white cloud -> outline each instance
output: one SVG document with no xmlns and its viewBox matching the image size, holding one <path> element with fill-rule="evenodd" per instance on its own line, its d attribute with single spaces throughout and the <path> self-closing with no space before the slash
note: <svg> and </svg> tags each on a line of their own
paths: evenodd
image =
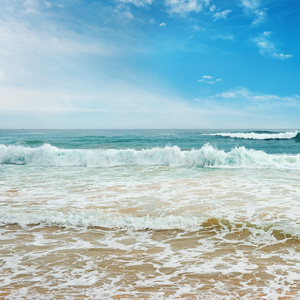
<svg viewBox="0 0 300 300">
<path fill-rule="evenodd" d="M 6 85 L 5 87 L 0 87 L 0 104 L 2 112 L 6 111 L 11 112 L 17 111 L 28 112 L 41 112 L 68 111 L 75 110 L 73 106 L 68 95 L 61 93 L 49 91 L 43 91 L 35 89 L 15 87 Z"/>
<path fill-rule="evenodd" d="M 85 58 L 91 55 L 97 58 L 98 64 L 108 58 L 119 54 L 117 47 L 112 45 L 108 42 L 91 39 L 84 34 L 80 34 L 66 28 L 61 25 L 51 22 L 45 18 L 40 21 L 40 27 L 30 23 L 31 16 L 24 15 L 22 18 L 19 14 L 19 5 L 15 6 L 16 10 L 12 9 L 12 2 L 10 2 L 10 10 L 0 14 L 0 110 L 41 110 L 45 111 L 49 109 L 57 111 L 62 110 L 62 107 L 67 108 L 65 99 L 62 95 L 67 93 L 64 91 L 77 85 L 72 82 L 81 78 L 85 81 L 83 73 L 87 71 L 88 67 L 85 67 L 82 62 Z M 39 20 L 41 16 L 37 15 L 37 19 Z M 31 3 L 26 2 L 28 6 Z"/>
<path fill-rule="evenodd" d="M 45 8 L 47 9 L 51 7 L 52 5 L 49 1 L 35 0 L 7 0 L 5 1 L 1 1 L 1 11 L 5 13 L 5 17 L 10 14 L 14 13 L 19 15 L 19 17 L 25 16 L 27 15 L 31 17 L 34 16 L 41 15 L 41 11 Z M 61 5 L 56 5 L 59 6 Z"/>
<path fill-rule="evenodd" d="M 165 0 L 165 3 L 168 8 L 169 6 L 169 13 L 174 13 L 184 15 L 191 12 L 198 12 L 202 10 L 203 4 L 199 2 L 201 1 L 195 0 Z"/>
<path fill-rule="evenodd" d="M 120 5 L 117 5 L 114 11 L 115 16 L 116 18 L 125 22 L 130 21 L 134 19 L 134 17 L 131 11 L 128 6 L 127 6 L 123 4 L 118 4 Z"/>
<path fill-rule="evenodd" d="M 199 24 L 195 24 L 191 26 L 192 30 L 196 32 L 204 31 L 205 29 L 205 28 L 198 25 Z"/>
<path fill-rule="evenodd" d="M 235 128 L 246 127 L 270 127 L 293 125 L 291 121 L 278 113 L 274 115 L 272 110 L 278 102 L 280 107 L 290 107 L 294 110 L 299 107 L 300 96 L 286 97 L 280 97 L 273 95 L 256 94 L 242 88 L 225 92 L 208 98 L 196 99 L 190 103 L 176 97 L 158 91 L 154 92 L 120 81 L 103 83 L 101 89 L 81 92 L 76 90 L 60 91 L 56 89 L 19 88 L 13 87 L 0 88 L 0 103 L 1 107 L 0 116 L 4 116 L 1 127 L 42 128 L 163 128 L 225 128 L 230 126 Z M 280 124 L 278 116 L 283 118 Z M 208 75 L 204 76 L 213 77 Z"/>
<path fill-rule="evenodd" d="M 44 3 L 46 7 L 46 8 L 50 8 L 52 6 L 50 2 L 46 1 L 44 1 Z"/>
<path fill-rule="evenodd" d="M 213 40 L 220 39 L 233 41 L 234 40 L 234 36 L 231 34 L 226 34 L 220 35 L 222 34 L 216 34 L 218 35 L 213 35 L 212 38 Z"/>
<path fill-rule="evenodd" d="M 161 27 L 163 27 L 167 25 L 165 22 L 163 22 L 158 25 Z"/>
<path fill-rule="evenodd" d="M 228 9 L 223 11 L 217 12 L 214 14 L 215 20 L 220 19 L 225 19 L 229 16 L 227 15 L 232 12 L 232 11 Z"/>
<path fill-rule="evenodd" d="M 0 19 L 0 58 L 6 55 L 13 57 L 15 53 L 22 56 L 26 53 L 31 52 L 33 56 L 37 53 L 50 53 L 54 51 L 70 53 L 102 53 L 106 52 L 109 56 L 110 49 L 106 47 L 105 43 L 99 42 L 100 43 L 90 42 L 84 38 L 85 34 L 79 34 L 72 30 L 68 30 L 68 25 L 64 26 L 65 22 L 56 22 L 56 16 L 49 13 L 49 8 L 53 6 L 48 1 L 36 0 L 6 0 L 1 2 Z"/>
<path fill-rule="evenodd" d="M 246 12 L 252 14 L 250 15 L 254 15 L 255 18 L 252 23 L 254 25 L 256 25 L 263 21 L 265 19 L 266 15 L 264 10 L 260 8 L 260 4 L 259 0 L 242 0 L 241 2 Z"/>
<path fill-rule="evenodd" d="M 274 53 L 273 56 L 280 59 L 284 60 L 285 59 L 291 58 L 294 56 L 290 54 L 276 53 Z"/>
<path fill-rule="evenodd" d="M 25 14 L 34 14 L 39 13 L 39 2 L 36 0 L 23 0 L 23 5 L 25 9 Z"/>
<path fill-rule="evenodd" d="M 263 34 L 264 36 L 269 37 L 271 36 L 272 32 L 270 31 L 264 31 Z"/>
<path fill-rule="evenodd" d="M 299 95 L 281 97 L 276 95 L 268 94 L 262 94 L 254 93 L 242 87 L 234 90 L 229 90 L 218 95 L 217 96 L 218 98 L 229 99 L 233 99 L 239 101 L 245 101 L 255 103 L 272 103 L 274 104 L 279 103 L 283 104 L 282 103 L 293 106 L 299 103 Z"/>
<path fill-rule="evenodd" d="M 17 121 L 13 123 L 12 127 L 32 127 L 39 128 L 43 127 L 76 128 L 146 128 L 194 128 L 195 126 L 200 128 L 217 126 L 214 117 L 220 120 L 224 115 L 224 108 L 217 106 L 211 105 L 211 102 L 200 105 L 197 102 L 189 103 L 173 96 L 169 96 L 139 88 L 134 85 L 120 82 L 110 82 L 107 85 L 103 84 L 103 89 L 96 91 L 87 91 L 80 93 L 75 90 L 67 92 L 63 92 L 56 90 L 42 90 L 23 88 L 0 88 L 1 110 L 0 115 L 10 116 L 10 114 L 19 116 Z M 38 121 L 33 121 L 25 125 L 29 115 L 31 119 L 38 118 Z M 237 113 L 233 110 L 226 111 L 231 117 Z M 48 123 L 45 125 L 42 119 L 47 119 Z M 3 122 L 2 126 L 7 127 L 8 125 Z M 60 116 L 64 116 L 64 120 L 60 120 Z M 75 120 L 73 116 L 78 116 Z"/>
<path fill-rule="evenodd" d="M 109 112 L 122 111 L 148 112 L 158 109 L 172 101 L 165 96 L 159 95 L 154 92 L 150 92 L 145 89 L 139 88 L 125 82 L 101 79 L 98 83 L 101 88 L 94 87 L 93 90 L 85 89 L 81 90 L 80 87 L 73 86 L 73 90 L 59 86 L 39 87 L 18 87 L 11 85 L 0 86 L 0 101 L 1 111 L 35 112 L 69 112 L 76 111 L 89 112 L 105 111 Z M 179 100 L 174 99 L 175 103 Z"/>
<path fill-rule="evenodd" d="M 118 2 L 123 3 L 130 3 L 136 6 L 141 6 L 150 5 L 152 4 L 152 0 L 118 0 Z"/>
<path fill-rule="evenodd" d="M 211 5 L 209 8 L 210 11 L 212 12 L 216 10 L 216 5 Z"/>
<path fill-rule="evenodd" d="M 259 10 L 255 10 L 254 13 L 256 15 L 256 19 L 253 22 L 254 26 L 256 24 L 258 24 L 264 20 L 265 19 L 265 15 L 266 15 L 264 11 Z"/>
<path fill-rule="evenodd" d="M 84 36 L 69 31 L 62 28 L 41 29 L 34 26 L 31 26 L 26 22 L 17 21 L 13 19 L 6 21 L 0 19 L 0 41 L 1 45 L 0 50 L 0 57 L 8 56 L 12 58 L 15 56 L 24 55 L 24 53 L 32 53 L 33 57 L 37 53 L 52 53 L 56 52 L 67 53 L 90 53 L 102 55 L 110 55 L 116 51 L 109 45 L 99 42 L 90 42 L 85 39 L 83 43 Z"/>
<path fill-rule="evenodd" d="M 291 58 L 294 56 L 290 54 L 287 54 L 279 53 L 279 51 L 271 39 L 271 33 L 270 31 L 266 31 L 258 37 L 254 39 L 254 41 L 256 45 L 259 49 L 260 53 L 263 55 L 269 56 L 275 58 L 284 60 L 285 59 Z"/>
<path fill-rule="evenodd" d="M 204 0 L 204 6 L 206 7 L 210 6 L 210 0 Z"/>
<path fill-rule="evenodd" d="M 198 80 L 198 82 L 203 83 L 210 84 L 214 84 L 218 82 L 220 82 L 223 80 L 219 78 L 215 78 L 209 75 L 203 75 L 201 79 Z"/>
<path fill-rule="evenodd" d="M 243 88 L 240 88 L 236 90 L 231 90 L 224 92 L 218 96 L 226 99 L 233 98 L 239 98 L 237 97 L 248 98 L 249 96 L 249 91 Z"/>
<path fill-rule="evenodd" d="M 257 0 L 242 0 L 242 5 L 247 8 L 253 10 L 257 9 L 260 5 L 260 2 Z"/>
</svg>

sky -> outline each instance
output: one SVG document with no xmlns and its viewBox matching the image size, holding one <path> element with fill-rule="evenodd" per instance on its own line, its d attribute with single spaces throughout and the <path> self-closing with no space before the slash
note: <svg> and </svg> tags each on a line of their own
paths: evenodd
<svg viewBox="0 0 300 300">
<path fill-rule="evenodd" d="M 116 129 L 190 129 L 300 129 L 300 1 L 294 0 L 74 0 L 0 0 L 0 128 L 13 128 Z"/>
</svg>

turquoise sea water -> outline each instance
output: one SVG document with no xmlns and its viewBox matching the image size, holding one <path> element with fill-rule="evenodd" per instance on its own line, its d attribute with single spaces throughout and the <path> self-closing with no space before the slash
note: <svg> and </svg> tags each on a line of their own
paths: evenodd
<svg viewBox="0 0 300 300">
<path fill-rule="evenodd" d="M 19 145 L 31 147 L 38 147 L 47 143 L 62 149 L 125 149 L 129 148 L 138 150 L 143 149 L 150 149 L 156 147 L 177 146 L 184 150 L 197 149 L 208 143 L 220 150 L 228 151 L 235 147 L 245 147 L 249 149 L 261 150 L 267 153 L 290 154 L 299 154 L 300 133 L 295 129 L 289 130 L 260 131 L 254 130 L 159 130 L 0 130 L 0 143 L 4 145 Z"/>
<path fill-rule="evenodd" d="M 242 130 L 13 130 L 0 130 L 0 247 L 2 288 L 0 295 L 9 299 L 29 298 L 44 299 L 79 299 L 84 298 L 98 299 L 131 298 L 174 299 L 293 299 L 300 297 L 300 226 L 300 136 L 297 129 L 272 131 Z"/>
</svg>

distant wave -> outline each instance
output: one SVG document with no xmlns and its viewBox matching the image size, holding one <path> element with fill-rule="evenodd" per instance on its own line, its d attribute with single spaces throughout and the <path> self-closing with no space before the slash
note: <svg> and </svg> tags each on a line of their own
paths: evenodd
<svg viewBox="0 0 300 300">
<path fill-rule="evenodd" d="M 33 148 L 21 146 L 12 146 L 0 145 L 0 164 L 48 165 L 53 166 L 67 166 L 100 167 L 127 166 L 133 165 L 142 166 L 171 166 L 194 167 L 257 167 L 280 168 L 287 168 L 300 169 L 300 154 L 294 155 L 280 155 L 268 154 L 264 152 L 245 148 L 246 147 L 237 147 L 228 152 L 215 148 L 208 144 L 199 149 L 193 149 L 189 151 L 183 151 L 177 146 L 161 148 L 156 148 L 140 150 L 130 149 L 123 149 L 119 150 L 113 149 L 60 149 L 49 144 L 45 144 L 42 146 Z"/>
<path fill-rule="evenodd" d="M 139 217 L 135 216 L 118 215 L 92 212 L 45 212 L 22 212 L 20 209 L 14 210 L 1 209 L 0 214 L 0 225 L 15 224 L 22 226 L 35 225 L 69 227 L 83 227 L 88 228 L 95 227 L 109 229 L 138 230 L 207 230 L 225 230 L 226 235 L 232 227 L 236 232 L 239 228 L 242 231 L 247 229 L 255 235 L 258 233 L 269 236 L 283 233 L 300 238 L 300 231 L 298 226 L 292 222 L 282 222 L 267 223 L 258 220 L 251 222 L 246 220 L 232 219 L 230 220 L 222 217 L 212 216 L 182 216 L 172 215 L 160 217 L 146 216 Z"/>
<path fill-rule="evenodd" d="M 278 133 L 262 131 L 263 132 L 259 132 L 239 133 L 218 133 L 208 134 L 206 135 L 217 136 L 244 139 L 265 140 L 277 139 L 279 140 L 282 139 L 293 139 L 295 138 L 300 139 L 300 134 L 298 131 L 292 132 Z"/>
</svg>

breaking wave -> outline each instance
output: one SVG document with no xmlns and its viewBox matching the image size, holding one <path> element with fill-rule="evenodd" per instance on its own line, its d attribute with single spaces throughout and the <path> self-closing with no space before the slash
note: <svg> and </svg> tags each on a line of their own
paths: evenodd
<svg viewBox="0 0 300 300">
<path fill-rule="evenodd" d="M 12 210 L 2 210 L 0 213 L 0 225 L 17 224 L 23 227 L 31 225 L 89 228 L 94 227 L 108 229 L 135 230 L 139 231 L 144 230 L 210 230 L 231 231 L 240 231 L 247 230 L 254 233 L 258 231 L 262 234 L 273 235 L 280 235 L 282 234 L 300 238 L 299 225 L 281 222 L 277 223 L 276 222 L 267 224 L 260 221 L 254 222 L 249 222 L 245 220 L 231 220 L 220 217 L 198 216 L 182 216 L 172 215 L 161 217 L 146 216 L 140 217 L 108 214 L 104 213 L 88 212 L 41 212 L 37 213 L 33 212 L 24 212 Z"/>
<path fill-rule="evenodd" d="M 45 144 L 42 146 L 34 148 L 19 146 L 10 146 L 0 145 L 0 164 L 16 164 L 33 165 L 99 167 L 128 166 L 169 166 L 192 167 L 255 167 L 278 168 L 300 169 L 300 154 L 294 155 L 283 155 L 268 154 L 264 152 L 245 148 L 246 147 L 237 147 L 228 152 L 215 148 L 208 143 L 199 149 L 193 149 L 189 151 L 185 151 L 176 146 L 170 147 L 139 150 L 131 149 L 123 149 L 119 150 L 113 149 L 60 149 L 49 144 Z"/>
<path fill-rule="evenodd" d="M 265 140 L 271 140 L 278 139 L 276 140 L 287 139 L 300 139 L 300 132 L 297 131 L 293 132 L 277 133 L 265 131 L 258 131 L 258 132 L 238 133 L 218 133 L 208 134 L 206 135 L 217 136 L 233 138 L 242 139 Z"/>
</svg>

